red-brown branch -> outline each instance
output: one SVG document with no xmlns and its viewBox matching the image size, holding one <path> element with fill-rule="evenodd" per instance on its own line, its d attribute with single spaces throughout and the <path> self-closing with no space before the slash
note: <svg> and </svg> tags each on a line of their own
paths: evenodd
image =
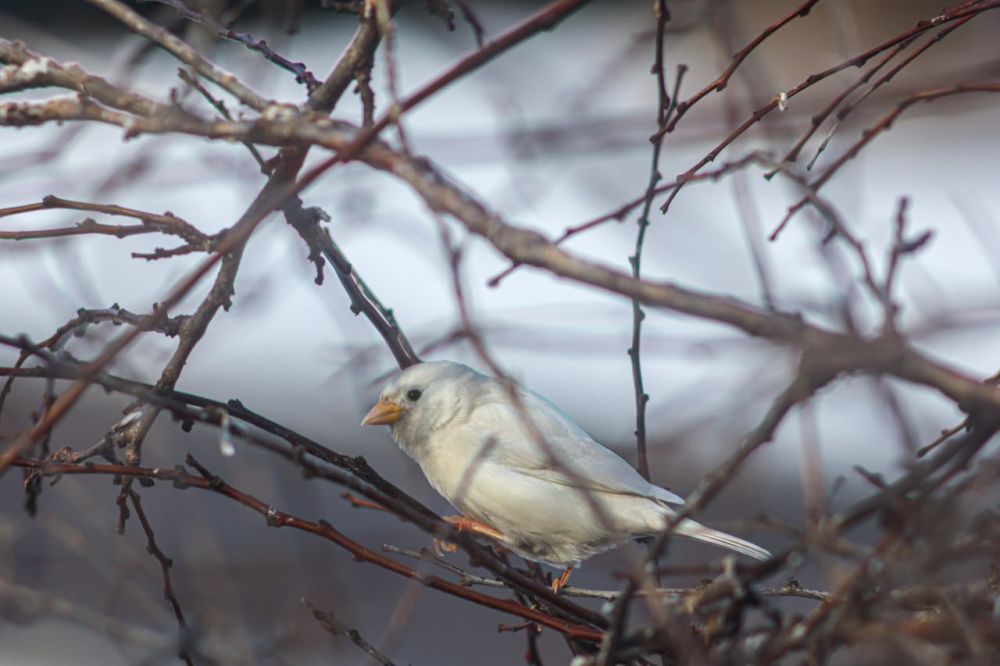
<svg viewBox="0 0 1000 666">
<path fill-rule="evenodd" d="M 860 54 L 820 72 L 809 75 L 806 79 L 785 92 L 785 101 L 789 100 L 821 81 L 839 72 L 852 67 L 861 66 L 873 57 L 901 43 L 908 43 L 920 35 L 944 24 L 963 19 L 1000 7 L 1000 0 L 991 0 L 987 2 L 964 3 L 932 18 L 918 22 L 916 26 Z M 692 167 L 677 177 L 678 183 L 661 206 L 661 212 L 666 212 L 685 184 L 703 167 L 716 159 L 722 151 L 765 116 L 778 107 L 779 101 L 777 95 L 765 105 L 753 111 L 751 115 L 712 149 Z"/>
<path fill-rule="evenodd" d="M 720 92 L 726 88 L 730 79 L 748 55 L 770 36 L 795 19 L 808 15 L 811 10 L 820 0 L 807 0 L 789 14 L 768 26 L 743 48 L 734 55 L 731 64 L 713 81 L 687 99 L 677 104 L 675 117 L 660 129 L 655 136 L 659 137 L 666 133 L 672 132 L 680 120 L 688 110 L 713 91 Z"/>
<path fill-rule="evenodd" d="M 194 488 L 214 492 L 238 503 L 263 516 L 270 527 L 289 527 L 309 533 L 329 541 L 346 550 L 358 560 L 370 563 L 403 577 L 416 580 L 431 588 L 485 607 L 501 611 L 550 628 L 575 639 L 595 642 L 600 640 L 603 632 L 586 626 L 572 623 L 512 601 L 481 593 L 432 575 L 425 575 L 412 568 L 369 549 L 350 538 L 325 521 L 314 522 L 277 510 L 259 499 L 232 486 L 206 470 L 192 457 L 188 455 L 186 463 L 200 472 L 198 477 L 179 466 L 170 469 L 99 463 L 88 463 L 83 465 L 47 463 L 20 457 L 14 459 L 13 466 L 42 471 L 45 476 L 70 475 L 111 475 L 169 481 L 179 488 Z"/>
<path fill-rule="evenodd" d="M 917 103 L 928 102 L 955 95 L 973 93 L 1000 93 L 1000 83 L 988 83 L 963 83 L 943 88 L 919 92 L 899 102 L 894 109 L 885 115 L 875 124 L 862 132 L 861 138 L 850 147 L 824 171 L 822 175 L 808 185 L 809 190 L 814 194 L 849 161 L 880 134 L 888 130 L 902 113 Z M 809 203 L 811 197 L 805 196 L 789 208 L 785 215 L 768 238 L 773 241 L 778 237 L 796 213 Z"/>
</svg>

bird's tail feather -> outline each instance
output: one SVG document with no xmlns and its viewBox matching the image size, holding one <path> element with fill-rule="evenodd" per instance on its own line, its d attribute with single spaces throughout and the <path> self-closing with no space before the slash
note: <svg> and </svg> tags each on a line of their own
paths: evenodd
<svg viewBox="0 0 1000 666">
<path fill-rule="evenodd" d="M 709 528 L 692 520 L 684 519 L 675 531 L 679 534 L 697 540 L 713 544 L 748 556 L 760 560 L 766 560 L 771 558 L 772 554 L 767 550 L 757 545 L 745 540 L 723 532 Z"/>
</svg>

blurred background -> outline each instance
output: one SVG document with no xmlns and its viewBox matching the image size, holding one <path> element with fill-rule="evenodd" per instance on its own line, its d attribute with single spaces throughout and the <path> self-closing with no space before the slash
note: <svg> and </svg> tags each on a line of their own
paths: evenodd
<svg viewBox="0 0 1000 666">
<path fill-rule="evenodd" d="M 656 115 L 651 2 L 596 2 L 448 88 L 404 117 L 412 147 L 507 218 L 553 237 L 641 195 L 646 187 Z M 263 663 L 365 663 L 364 654 L 318 628 L 299 598 L 331 610 L 402 664 L 455 663 L 510 664 L 522 661 L 523 638 L 492 629 L 512 619 L 390 576 L 307 534 L 270 530 L 260 517 L 229 501 L 161 483 L 141 494 L 162 549 L 174 560 L 173 584 L 191 622 Z M 986 378 L 1000 367 L 998 338 L 1000 109 L 989 96 L 963 96 L 911 108 L 822 190 L 867 247 L 881 275 L 900 197 L 909 197 L 910 230 L 934 232 L 930 246 L 905 264 L 897 284 L 902 326 L 916 345 L 971 375 Z M 358 426 L 395 362 L 367 320 L 352 315 L 347 297 L 332 274 L 318 287 L 302 240 L 274 215 L 248 245 L 231 310 L 218 315 L 184 371 L 177 389 L 224 400 L 231 398 L 344 454 L 363 455 L 380 473 L 439 512 L 451 512 L 383 430 Z M 821 244 L 826 228 L 805 211 L 773 243 L 766 239 L 799 194 L 784 181 L 751 169 L 683 189 L 666 216 L 655 215 L 645 243 L 643 275 L 764 304 L 765 286 L 777 306 L 838 329 L 848 308 L 863 331 L 878 325 L 878 309 L 858 295 L 858 264 L 840 243 Z M 497 360 L 518 380 L 550 398 L 600 441 L 635 463 L 634 406 L 630 364 L 631 303 L 524 267 L 491 288 L 486 283 L 509 264 L 480 240 L 468 239 L 462 276 L 473 314 Z M 831 512 L 872 491 L 855 466 L 894 478 L 912 461 L 915 450 L 964 418 L 953 405 L 926 390 L 860 376 L 839 382 L 790 418 L 701 517 L 774 549 L 785 543 L 779 531 L 751 524 L 762 515 L 801 527 L 805 519 L 804 461 L 817 461 Z M 38 201 L 47 195 L 175 213 L 209 234 L 233 224 L 266 180 L 243 146 L 168 135 L 123 140 L 121 129 L 90 124 L 0 130 L 0 209 Z M 684 496 L 734 449 L 792 375 L 795 356 L 715 324 L 648 309 L 642 348 L 653 480 Z M 161 596 L 161 575 L 134 520 L 121 538 L 115 535 L 117 489 L 107 477 L 64 478 L 43 492 L 35 519 L 24 513 L 20 472 L 0 479 L 0 580 L 171 634 L 175 623 Z M 460 327 L 448 265 L 433 218 L 404 184 L 353 163 L 330 171 L 303 195 L 304 203 L 327 210 L 334 239 L 426 358 L 448 358 L 483 367 L 474 350 L 452 334 Z M 164 245 L 162 237 L 80 237 L 0 243 L 0 332 L 43 340 L 84 306 L 146 312 L 201 260 L 196 254 L 151 262 L 129 256 Z M 722 94 L 712 94 L 685 117 L 664 144 L 661 171 L 667 180 L 685 171 L 757 108 L 810 75 L 897 35 L 940 10 L 940 2 L 917 0 L 822 2 L 753 52 Z M 353 509 L 335 485 L 304 481 L 295 467 L 243 446 L 230 459 L 220 455 L 218 431 L 198 427 L 186 434 L 164 414 L 145 443 L 144 465 L 172 467 L 191 451 L 215 472 L 283 511 L 330 522 L 369 548 L 430 546 L 427 535 L 385 513 Z M 159 50 L 134 60 L 144 41 L 83 2 L 0 2 L 0 35 L 160 100 L 180 86 L 176 61 Z M 1000 76 L 1000 12 L 987 12 L 928 51 L 843 121 L 816 165 L 823 169 L 908 93 Z M 674 1 L 666 49 L 668 72 L 687 64 L 682 99 L 716 78 L 737 50 L 799 3 L 782 0 Z M 160 663 L 174 660 L 45 613 L 0 625 L 1 663 Z M 323 78 L 353 35 L 358 18 L 305 2 L 296 34 L 287 35 L 288 3 L 248 2 L 238 26 Z M 474 33 L 459 16 L 452 31 L 420 3 L 409 3 L 396 17 L 401 88 L 411 92 L 476 48 Z M 760 148 L 784 155 L 823 106 L 860 75 L 851 67 L 791 100 L 721 154 L 716 166 Z M 270 97 L 299 104 L 305 89 L 237 43 L 219 43 L 201 27 L 185 25 L 180 34 L 216 62 Z M 129 400 L 94 389 L 54 431 L 53 446 L 83 449 L 102 438 Z M 635 213 L 570 239 L 571 251 L 626 270 L 636 234 Z M 114 363 L 113 373 L 154 383 L 175 343 L 148 333 Z M 45 386 L 40 380 L 18 380 L 0 419 L 0 435 L 28 428 Z M 641 547 L 629 546 L 587 562 L 572 582 L 612 590 Z M 532 13 L 540 2 L 472 2 L 489 40 Z M 44 211 L 0 218 L 2 231 L 75 225 L 85 214 Z M 78 358 L 91 358 L 118 330 L 94 325 L 67 347 Z M 837 577 L 834 563 L 809 561 L 798 576 L 804 586 L 825 588 Z M 703 563 L 721 556 L 708 546 L 676 543 L 670 562 Z M 386 108 L 385 59 L 377 56 L 373 78 L 379 108 Z M 541 644 L 556 664 L 570 659 L 561 639 L 544 633 Z M 333 116 L 360 121 L 359 99 L 348 93 Z M 177 17 L 170 7 L 149 3 L 138 8 L 160 23 Z M 409 613 L 401 636 L 386 636 L 390 618 Z M 175 310 L 188 312 L 205 296 L 205 284 Z M 828 131 L 824 126 L 803 153 L 807 163 Z M 13 366 L 17 352 L 0 346 L 0 365 Z M 17 99 L 45 99 L 51 89 L 16 93 Z M 204 101 L 193 96 L 184 103 L 210 114 Z M 691 585 L 699 577 L 677 577 L 666 584 Z"/>
</svg>

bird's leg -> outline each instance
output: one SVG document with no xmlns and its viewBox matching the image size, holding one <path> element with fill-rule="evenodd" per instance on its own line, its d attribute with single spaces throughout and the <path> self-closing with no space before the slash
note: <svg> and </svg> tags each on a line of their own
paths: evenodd
<svg viewBox="0 0 1000 666">
<path fill-rule="evenodd" d="M 551 586 L 554 593 L 558 593 L 560 589 L 566 586 L 574 567 L 570 564 L 557 579 L 553 580 Z"/>
<path fill-rule="evenodd" d="M 496 529 L 486 524 L 471 518 L 459 515 L 452 515 L 450 516 L 444 516 L 443 520 L 447 522 L 460 531 L 467 531 L 486 536 L 494 540 L 499 541 L 503 541 L 503 535 Z M 439 552 L 453 553 L 457 551 L 457 545 L 453 543 L 437 539 L 434 539 L 435 549 Z"/>
</svg>

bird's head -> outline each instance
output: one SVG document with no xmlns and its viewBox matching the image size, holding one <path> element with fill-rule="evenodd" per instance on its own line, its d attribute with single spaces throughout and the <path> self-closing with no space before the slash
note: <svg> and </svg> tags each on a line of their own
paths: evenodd
<svg viewBox="0 0 1000 666">
<path fill-rule="evenodd" d="M 403 370 L 388 383 L 381 393 L 378 401 L 363 419 L 362 425 L 391 425 L 394 437 L 404 446 L 417 446 L 432 432 L 442 427 L 465 411 L 476 386 L 484 376 L 464 365 L 448 361 L 436 361 L 417 364 Z"/>
</svg>

